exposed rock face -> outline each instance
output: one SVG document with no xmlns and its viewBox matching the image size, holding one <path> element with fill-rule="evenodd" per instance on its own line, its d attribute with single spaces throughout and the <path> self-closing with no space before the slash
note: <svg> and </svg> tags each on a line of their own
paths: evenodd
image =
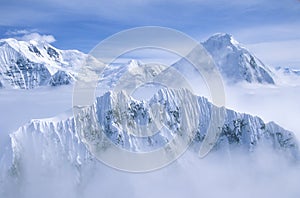
<svg viewBox="0 0 300 198">
<path fill-rule="evenodd" d="M 258 83 L 275 84 L 274 80 L 272 76 L 273 75 L 269 68 L 265 65 L 245 48 L 234 39 L 232 35 L 226 34 L 215 34 L 206 41 L 203 44 L 207 51 L 210 53 L 221 73 L 226 80 L 233 83 L 244 81 L 251 83 Z"/>
<path fill-rule="evenodd" d="M 97 145 L 97 149 L 106 149 L 112 143 L 123 149 L 135 152 L 147 152 L 162 147 L 173 139 L 176 135 L 187 135 L 193 145 L 197 147 L 201 144 L 206 134 L 209 125 L 211 113 L 216 107 L 202 97 L 195 96 L 185 90 L 174 90 L 162 89 L 148 102 L 138 101 L 134 100 L 123 93 L 116 94 L 108 93 L 98 98 L 92 106 L 84 108 L 81 113 L 75 116 L 70 115 L 68 116 L 55 118 L 33 120 L 28 123 L 11 134 L 11 138 L 13 158 L 13 167 L 17 168 L 28 155 L 32 155 L 40 159 L 42 164 L 55 163 L 58 159 L 66 161 L 75 167 L 79 167 L 94 160 L 95 158 L 86 147 Z M 260 118 L 245 114 L 237 113 L 231 110 L 225 110 L 225 120 L 224 125 L 219 126 L 219 138 L 213 150 L 216 151 L 221 150 L 230 152 L 237 148 L 241 149 L 247 153 L 255 151 L 257 147 L 262 145 L 282 154 L 293 160 L 299 160 L 299 152 L 298 145 L 293 133 L 285 130 L 273 122 L 269 123 L 264 123 Z M 164 126 L 160 132 L 148 137 L 137 137 L 130 133 L 132 130 L 136 130 L 142 125 L 148 127 L 155 118 L 149 109 L 159 104 L 162 109 L 162 122 Z M 183 118 L 187 112 L 197 117 L 189 117 L 188 122 Z M 104 133 L 110 139 L 110 143 L 106 142 L 103 137 Z"/>
<path fill-rule="evenodd" d="M 67 85 L 72 83 L 73 81 L 72 77 L 70 75 L 63 71 L 58 71 L 53 75 L 51 77 L 50 82 L 49 82 L 51 86 Z"/>
<path fill-rule="evenodd" d="M 57 49 L 45 42 L 39 43 L 32 41 L 27 42 L 23 41 L 18 41 L 14 39 L 2 39 L 0 42 L 0 85 L 5 88 L 24 89 L 32 89 L 41 86 L 50 85 L 54 86 L 68 84 L 71 82 L 72 76 L 76 75 L 76 70 L 80 67 L 86 56 L 86 55 L 75 50 L 61 50 Z"/>
</svg>

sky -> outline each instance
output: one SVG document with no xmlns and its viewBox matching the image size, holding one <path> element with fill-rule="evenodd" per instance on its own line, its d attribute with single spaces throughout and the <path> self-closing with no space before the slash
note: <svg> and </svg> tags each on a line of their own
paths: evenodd
<svg viewBox="0 0 300 198">
<path fill-rule="evenodd" d="M 63 49 L 76 49 L 88 53 L 97 43 L 111 35 L 125 29 L 142 26 L 162 26 L 176 29 L 185 33 L 200 41 L 203 41 L 216 32 L 224 32 L 232 34 L 236 39 L 247 47 L 266 63 L 273 66 L 286 66 L 300 68 L 300 28 L 300 0 L 282 0 L 278 1 L 270 0 L 216 0 L 212 1 L 206 0 L 135 0 L 119 1 L 85 0 L 12 0 L 8 1 L 0 0 L 0 38 L 13 37 L 21 39 L 36 37 L 52 42 L 54 46 Z"/>
</svg>

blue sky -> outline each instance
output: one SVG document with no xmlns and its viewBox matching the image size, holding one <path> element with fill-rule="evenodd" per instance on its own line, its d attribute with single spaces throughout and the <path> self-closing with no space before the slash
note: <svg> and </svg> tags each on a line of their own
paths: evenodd
<svg viewBox="0 0 300 198">
<path fill-rule="evenodd" d="M 87 52 L 103 39 L 119 31 L 129 28 L 148 25 L 164 26 L 180 30 L 197 39 L 201 42 L 215 32 L 226 32 L 231 34 L 269 64 L 278 65 L 286 65 L 300 68 L 300 56 L 297 52 L 300 48 L 300 12 L 300 0 L 253 0 L 249 1 L 245 0 L 216 0 L 212 1 L 202 0 L 126 0 L 113 1 L 91 0 L 11 0 L 0 3 L 0 37 L 18 37 L 35 32 L 44 35 L 52 35 L 55 39 L 54 46 L 64 49 L 76 49 Z"/>
</svg>

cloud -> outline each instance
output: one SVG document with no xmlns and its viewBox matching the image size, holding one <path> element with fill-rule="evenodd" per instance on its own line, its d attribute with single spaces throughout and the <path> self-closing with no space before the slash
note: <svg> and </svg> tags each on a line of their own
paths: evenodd
<svg viewBox="0 0 300 198">
<path fill-rule="evenodd" d="M 55 42 L 56 40 L 53 35 L 42 35 L 38 33 L 29 33 L 31 34 L 26 34 L 21 37 L 20 36 L 20 40 L 23 40 L 28 41 L 32 40 L 40 42 L 44 42 L 51 43 Z"/>
<path fill-rule="evenodd" d="M 279 41 L 269 42 L 265 42 L 254 44 L 247 45 L 247 47 L 259 57 L 261 58 L 263 62 L 267 64 L 272 66 L 276 66 L 291 67 L 300 68 L 300 58 L 299 54 L 300 48 L 300 39 L 296 39 L 298 40 Z"/>
<path fill-rule="evenodd" d="M 290 40 L 300 39 L 300 23 L 298 22 L 283 22 L 279 23 L 270 25 L 264 25 L 259 23 L 257 24 L 253 24 L 246 27 L 237 28 L 237 27 L 232 31 L 233 35 L 237 38 L 237 40 L 247 44 L 255 44 L 265 42 L 283 41 Z"/>
<path fill-rule="evenodd" d="M 300 107 L 299 103 L 300 97 L 300 86 L 296 80 L 293 80 L 294 85 L 290 85 L 280 84 L 285 82 L 280 82 L 275 86 L 257 85 L 253 85 L 241 84 L 233 87 L 225 86 L 226 96 L 226 107 L 230 109 L 234 109 L 235 111 L 248 113 L 249 114 L 258 116 L 266 122 L 274 121 L 275 122 L 284 128 L 293 132 L 294 132 L 298 139 L 300 139 L 300 130 L 299 123 Z M 279 79 L 275 78 L 275 80 L 286 80 L 283 78 Z M 286 78 L 291 78 L 290 76 L 286 76 Z"/>
<path fill-rule="evenodd" d="M 22 172 L 20 172 L 20 182 L 16 184 L 7 179 L 3 183 L 1 187 L 6 192 L 5 197 L 20 197 L 28 198 L 43 197 L 47 198 L 58 197 L 81 197 L 85 198 L 92 197 L 130 197 L 134 198 L 141 197 L 147 198 L 158 197 L 170 197 L 174 198 L 185 197 L 243 197 L 247 198 L 258 197 L 272 197 L 276 198 L 285 197 L 299 197 L 299 179 L 300 173 L 298 167 L 286 163 L 286 159 L 267 149 L 260 148 L 260 151 L 245 155 L 245 153 L 238 153 L 225 151 L 220 153 L 213 153 L 208 157 L 200 160 L 193 152 L 188 150 L 180 159 L 166 167 L 153 172 L 133 174 L 116 170 L 95 161 L 89 165 L 84 164 L 76 169 L 68 164 L 57 155 L 53 155 L 53 161 L 46 163 L 40 157 L 36 155 L 37 150 L 33 150 L 22 162 Z"/>
<path fill-rule="evenodd" d="M 270 0 L 258 0 L 246 1 L 232 0 L 234 1 L 222 0 L 211 1 L 203 0 L 189 0 L 185 1 L 175 0 L 135 0 L 123 1 L 75 0 L 71 1 L 61 0 L 47 0 L 43 1 L 33 0 L 24 0 L 22 3 L 12 0 L 12 3 L 6 3 L 1 6 L 0 11 L 0 24 L 30 24 L 43 23 L 51 21 L 58 23 L 62 21 L 74 20 L 77 17 L 91 17 L 91 19 L 104 19 L 116 21 L 128 24 L 137 25 L 148 23 L 155 24 L 165 24 L 168 26 L 180 23 L 181 21 L 186 25 L 194 21 L 193 26 L 196 20 L 200 24 L 199 18 L 207 19 L 215 17 L 217 21 L 227 17 L 233 18 L 230 22 L 235 22 L 236 16 L 244 16 L 244 11 L 258 11 L 259 13 L 253 13 L 247 18 L 259 18 L 262 14 L 267 12 L 278 13 L 277 11 L 293 13 L 298 13 L 293 8 L 298 8 L 297 3 L 288 1 L 284 3 L 277 3 Z M 181 14 L 175 14 L 179 9 Z M 13 13 L 19 13 L 18 15 Z"/>
<path fill-rule="evenodd" d="M 15 39 L 24 41 L 28 41 L 33 40 L 39 42 L 43 42 L 52 43 L 56 41 L 55 37 L 52 35 L 47 34 L 43 34 L 37 33 L 37 30 L 35 29 L 28 29 L 30 30 L 25 29 L 21 29 L 19 30 L 8 30 L 5 34 L 6 36 L 15 38 Z"/>
<path fill-rule="evenodd" d="M 33 31 L 30 30 L 22 29 L 20 30 L 8 30 L 5 34 L 5 35 L 10 36 L 22 35 L 31 33 Z"/>
<path fill-rule="evenodd" d="M 300 22 L 291 22 L 289 23 L 285 22 L 271 25 L 264 25 L 258 24 L 249 26 L 242 28 L 237 28 L 229 32 L 234 35 L 234 37 L 259 58 L 263 62 L 268 65 L 273 66 L 286 66 L 291 67 L 300 68 L 300 59 L 299 55 L 300 47 Z"/>
<path fill-rule="evenodd" d="M 96 44 L 106 37 L 121 30 L 133 27 L 147 25 L 153 25 L 164 26 L 177 29 L 186 33 L 200 40 L 216 32 L 227 32 L 233 34 L 242 43 L 248 43 L 267 42 L 282 39 L 299 39 L 299 19 L 300 4 L 295 0 L 272 1 L 270 0 L 248 0 L 244 1 L 234 0 L 233 1 L 223 0 L 210 1 L 204 0 L 189 0 L 185 1 L 173 0 L 131 0 L 125 1 L 115 0 L 111 1 L 93 0 L 75 0 L 71 1 L 63 0 L 46 0 L 42 1 L 34 0 L 25 0 L 21 2 L 16 0 L 11 0 L 0 5 L 0 27 L 11 27 L 24 28 L 33 27 L 55 35 L 61 39 L 56 44 L 62 48 L 75 48 L 87 52 Z M 282 23 L 296 23 L 291 26 Z"/>
</svg>

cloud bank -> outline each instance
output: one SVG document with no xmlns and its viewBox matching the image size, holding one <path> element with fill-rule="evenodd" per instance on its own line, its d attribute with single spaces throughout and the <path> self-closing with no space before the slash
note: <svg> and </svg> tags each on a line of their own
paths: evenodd
<svg viewBox="0 0 300 198">
<path fill-rule="evenodd" d="M 56 41 L 55 37 L 52 35 L 46 34 L 42 34 L 38 33 L 36 29 L 29 30 L 25 29 L 22 29 L 18 30 L 9 30 L 4 34 L 8 36 L 8 37 L 12 37 L 18 39 L 16 40 L 29 41 L 33 40 L 39 42 L 43 42 L 52 43 Z"/>
</svg>

